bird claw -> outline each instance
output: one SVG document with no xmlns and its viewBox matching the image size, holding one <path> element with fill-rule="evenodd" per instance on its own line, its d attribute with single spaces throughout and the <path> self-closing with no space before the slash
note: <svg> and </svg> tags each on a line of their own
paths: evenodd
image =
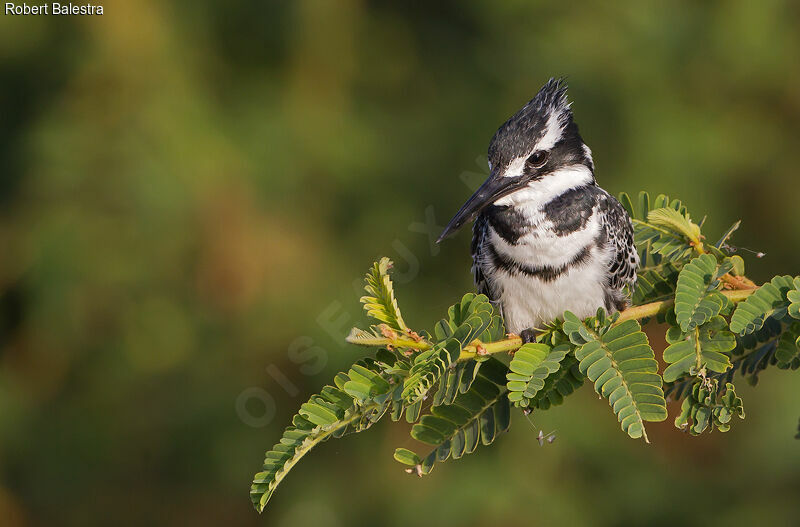
<svg viewBox="0 0 800 527">
<path fill-rule="evenodd" d="M 520 337 L 524 343 L 522 344 L 532 343 L 536 342 L 537 332 L 533 329 L 529 328 L 520 332 Z"/>
</svg>

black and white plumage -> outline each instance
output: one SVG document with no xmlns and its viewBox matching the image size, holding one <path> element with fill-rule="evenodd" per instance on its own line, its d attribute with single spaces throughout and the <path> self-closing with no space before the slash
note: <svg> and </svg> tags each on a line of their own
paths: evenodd
<svg viewBox="0 0 800 527">
<path fill-rule="evenodd" d="M 566 85 L 552 78 L 532 100 L 498 129 L 489 146 L 490 176 L 459 211 L 442 234 L 440 240 L 474 218 L 472 247 L 473 273 L 479 292 L 486 294 L 502 311 L 508 331 L 516 333 L 539 327 L 559 317 L 568 309 L 582 318 L 594 315 L 599 306 L 610 312 L 624 309 L 635 281 L 639 258 L 634 246 L 631 220 L 619 202 L 595 183 L 592 155 L 579 134 L 566 95 Z"/>
</svg>

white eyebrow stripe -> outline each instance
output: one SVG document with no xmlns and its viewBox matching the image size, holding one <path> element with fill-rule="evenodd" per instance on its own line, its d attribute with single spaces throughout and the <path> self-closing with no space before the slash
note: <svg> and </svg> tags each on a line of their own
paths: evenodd
<svg viewBox="0 0 800 527">
<path fill-rule="evenodd" d="M 563 134 L 563 124 L 561 121 L 561 112 L 551 112 L 548 118 L 545 135 L 536 143 L 536 150 L 550 150 L 561 138 Z"/>
<path fill-rule="evenodd" d="M 529 152 L 524 155 L 514 159 L 505 169 L 503 173 L 503 177 L 519 177 L 523 175 L 524 166 L 526 161 L 530 155 L 537 151 L 547 151 L 551 149 L 562 139 L 565 125 L 564 119 L 566 114 L 563 112 L 551 111 L 545 127 L 546 129 L 544 136 L 538 140 L 534 148 Z M 588 151 L 589 157 L 591 161 L 591 151 Z M 585 146 L 583 147 L 588 150 Z"/>
</svg>

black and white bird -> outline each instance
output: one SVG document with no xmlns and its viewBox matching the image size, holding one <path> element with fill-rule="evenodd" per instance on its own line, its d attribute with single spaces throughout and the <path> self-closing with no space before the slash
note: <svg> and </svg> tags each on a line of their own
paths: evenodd
<svg viewBox="0 0 800 527">
<path fill-rule="evenodd" d="M 530 340 L 534 330 L 560 317 L 566 309 L 581 318 L 592 316 L 602 306 L 608 313 L 626 308 L 635 281 L 639 258 L 634 245 L 632 223 L 626 211 L 616 199 L 596 184 L 591 151 L 581 138 L 567 99 L 566 86 L 561 80 L 550 79 L 536 96 L 499 128 L 492 139 L 488 151 L 490 175 L 453 218 L 440 236 L 439 241 L 474 219 L 472 249 L 473 273 L 477 288 L 502 310 L 507 330 Z"/>
</svg>

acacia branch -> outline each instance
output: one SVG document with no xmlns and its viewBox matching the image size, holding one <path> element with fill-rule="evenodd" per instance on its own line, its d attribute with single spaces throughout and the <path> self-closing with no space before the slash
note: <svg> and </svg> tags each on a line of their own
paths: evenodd
<svg viewBox="0 0 800 527">
<path fill-rule="evenodd" d="M 482 343 L 478 342 L 464 347 L 459 357 L 458 361 L 472 359 L 477 357 L 495 353 L 517 351 L 523 344 L 521 337 L 509 334 L 509 338 L 489 343 Z M 674 298 L 631 307 L 621 312 L 615 324 L 628 320 L 639 320 L 653 317 L 668 310 L 674 306 Z M 755 292 L 757 288 L 728 290 L 720 292 L 734 303 L 741 302 Z"/>
<path fill-rule="evenodd" d="M 484 342 L 476 341 L 463 348 L 458 359 L 462 361 L 497 353 L 508 352 L 513 352 L 520 348 L 523 344 L 522 338 L 517 335 L 509 334 L 506 339 L 490 342 Z M 674 298 L 631 307 L 621 312 L 615 324 L 618 324 L 627 320 L 640 320 L 653 317 L 666 312 L 674 306 Z M 723 282 L 735 288 L 731 290 L 724 290 L 720 293 L 734 303 L 741 302 L 759 289 L 754 283 L 745 277 L 735 277 L 729 274 L 722 277 Z M 376 340 L 370 344 L 420 351 L 431 349 L 432 344 L 423 339 L 412 339 L 405 335 L 387 334 L 385 338 Z M 364 344 L 356 341 L 349 341 L 358 344 Z M 731 277 L 730 281 L 724 278 Z"/>
</svg>

